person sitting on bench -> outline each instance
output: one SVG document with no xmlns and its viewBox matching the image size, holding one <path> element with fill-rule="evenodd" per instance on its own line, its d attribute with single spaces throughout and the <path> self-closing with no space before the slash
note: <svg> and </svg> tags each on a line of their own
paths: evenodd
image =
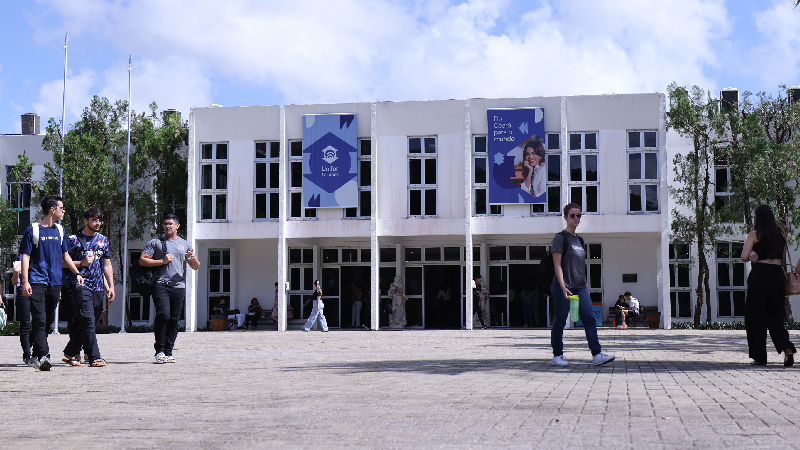
<svg viewBox="0 0 800 450">
<path fill-rule="evenodd" d="M 629 306 L 627 314 L 628 321 L 640 315 L 640 304 L 638 300 L 632 296 L 631 291 L 627 291 L 623 294 Z"/>
<path fill-rule="evenodd" d="M 248 305 L 248 312 L 245 318 L 245 326 L 247 327 L 248 325 L 252 327 L 252 329 L 256 329 L 257 323 L 262 313 L 262 308 L 259 303 L 257 298 L 252 298 L 250 307 Z"/>
<path fill-rule="evenodd" d="M 623 295 L 620 295 L 619 298 L 615 304 L 616 314 L 616 322 L 618 327 L 625 328 L 627 327 L 626 323 L 626 318 L 629 311 L 629 305 L 626 299 Z"/>
<path fill-rule="evenodd" d="M 220 298 L 218 304 L 212 308 L 212 314 L 217 314 L 225 316 L 229 319 L 235 319 L 237 322 L 237 329 L 244 329 L 244 325 L 245 315 L 240 313 L 238 309 L 233 310 L 229 310 L 226 304 L 226 298 Z"/>
</svg>

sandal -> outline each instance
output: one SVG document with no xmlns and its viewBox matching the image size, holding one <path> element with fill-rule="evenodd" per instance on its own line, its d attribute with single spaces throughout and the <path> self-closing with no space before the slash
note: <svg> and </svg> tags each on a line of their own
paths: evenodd
<svg viewBox="0 0 800 450">
<path fill-rule="evenodd" d="M 80 359 L 80 355 L 72 356 L 65 355 L 62 359 L 62 361 L 70 365 L 71 366 L 80 366 L 81 364 Z"/>
<path fill-rule="evenodd" d="M 105 360 L 101 358 L 97 358 L 91 362 L 90 367 L 102 367 L 106 366 L 106 364 Z"/>
</svg>

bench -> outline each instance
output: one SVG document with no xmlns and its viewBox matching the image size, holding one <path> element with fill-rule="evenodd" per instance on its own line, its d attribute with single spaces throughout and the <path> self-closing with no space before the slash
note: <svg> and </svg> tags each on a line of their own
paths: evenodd
<svg viewBox="0 0 800 450">
<path fill-rule="evenodd" d="M 647 327 L 648 325 L 646 318 L 648 314 L 659 312 L 657 306 L 645 306 L 640 308 L 640 314 L 635 317 L 629 318 L 628 321 L 631 327 L 641 324 L 642 326 Z M 608 308 L 608 313 L 606 322 L 608 326 L 612 326 L 616 316 L 616 308 L 612 306 Z"/>
</svg>

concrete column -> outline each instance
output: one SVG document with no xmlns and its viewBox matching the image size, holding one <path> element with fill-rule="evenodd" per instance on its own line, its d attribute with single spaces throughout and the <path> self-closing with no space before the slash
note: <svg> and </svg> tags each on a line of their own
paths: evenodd
<svg viewBox="0 0 800 450">
<path fill-rule="evenodd" d="M 188 171 L 187 190 L 187 241 L 201 262 L 201 266 L 199 270 L 203 270 L 203 265 L 209 262 L 203 260 L 207 255 L 197 255 L 196 242 L 194 235 L 196 195 L 196 152 L 197 148 L 195 123 L 193 111 L 191 111 L 189 118 L 189 148 L 187 162 Z M 185 293 L 186 321 L 185 330 L 192 332 L 197 330 L 197 279 L 196 272 L 187 266 L 185 279 L 186 289 Z M 120 260 L 127 261 L 127 254 Z M 124 293 L 126 300 L 128 299 L 127 293 Z"/>
<path fill-rule="evenodd" d="M 279 315 L 278 331 L 287 331 L 287 289 L 286 285 L 287 279 L 287 258 L 288 252 L 286 238 L 287 217 L 288 213 L 287 206 L 287 182 L 286 180 L 287 172 L 286 168 L 288 159 L 288 144 L 286 139 L 285 114 L 285 109 L 283 105 L 280 108 L 280 154 L 281 156 L 279 166 L 279 226 L 278 249 L 277 259 L 278 263 L 278 303 Z"/>
<path fill-rule="evenodd" d="M 465 182 L 464 201 L 465 221 L 464 219 L 465 235 L 465 278 L 464 282 L 466 295 L 464 299 L 464 325 L 467 330 L 472 330 L 473 326 L 471 318 L 473 314 L 472 295 L 472 291 L 471 286 L 473 278 L 473 264 L 472 215 L 472 146 L 471 123 L 471 105 L 470 100 L 465 100 L 464 163 L 464 176 Z"/>
<path fill-rule="evenodd" d="M 371 125 L 370 129 L 371 155 L 371 198 L 370 239 L 371 259 L 370 263 L 371 291 L 370 296 L 371 302 L 370 304 L 371 330 L 379 330 L 379 325 L 380 289 L 379 282 L 380 252 L 378 226 L 378 185 L 377 181 L 378 175 L 377 115 L 377 107 L 376 103 L 371 103 Z"/>
<path fill-rule="evenodd" d="M 669 262 L 670 224 L 668 184 L 668 160 L 666 130 L 666 96 L 662 92 L 659 96 L 659 118 L 660 122 L 658 132 L 659 154 L 659 196 L 661 224 L 661 231 L 657 253 L 657 280 L 658 306 L 661 313 L 661 326 L 665 329 L 671 328 L 671 310 L 669 276 Z"/>
</svg>

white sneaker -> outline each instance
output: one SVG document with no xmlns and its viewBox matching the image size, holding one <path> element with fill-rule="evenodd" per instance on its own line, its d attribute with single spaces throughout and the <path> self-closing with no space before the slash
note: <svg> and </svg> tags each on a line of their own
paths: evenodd
<svg viewBox="0 0 800 450">
<path fill-rule="evenodd" d="M 592 364 L 595 365 L 602 365 L 612 361 L 616 358 L 612 355 L 605 354 L 601 352 L 593 356 L 593 359 Z"/>
<path fill-rule="evenodd" d="M 562 355 L 557 355 L 559 356 L 554 356 L 551 361 L 552 366 L 553 365 L 560 366 L 566 366 L 569 364 L 565 357 Z"/>
<path fill-rule="evenodd" d="M 160 352 L 155 355 L 155 362 L 158 364 L 162 364 L 167 362 L 167 358 L 163 352 Z"/>
</svg>

